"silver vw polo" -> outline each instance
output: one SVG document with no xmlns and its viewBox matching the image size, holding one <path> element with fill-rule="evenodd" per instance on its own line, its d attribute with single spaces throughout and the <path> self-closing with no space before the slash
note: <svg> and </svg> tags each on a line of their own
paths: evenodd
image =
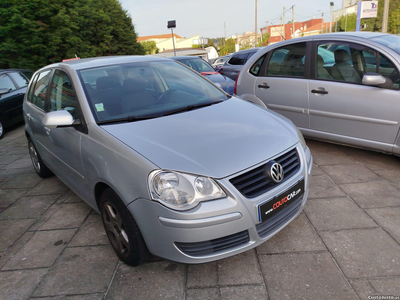
<svg viewBox="0 0 400 300">
<path fill-rule="evenodd" d="M 25 129 L 33 165 L 39 176 L 46 177 L 55 174 L 93 209 L 100 213 L 110 242 L 120 259 L 129 265 L 139 265 L 149 258 L 151 254 L 181 263 L 203 263 L 228 257 L 256 247 L 270 238 L 289 223 L 302 211 L 307 198 L 312 162 L 312 156 L 301 134 L 289 120 L 267 109 L 228 95 L 205 78 L 186 67 L 169 59 L 149 57 L 121 56 L 85 59 L 53 64 L 38 70 L 34 75 L 24 100 Z"/>
</svg>

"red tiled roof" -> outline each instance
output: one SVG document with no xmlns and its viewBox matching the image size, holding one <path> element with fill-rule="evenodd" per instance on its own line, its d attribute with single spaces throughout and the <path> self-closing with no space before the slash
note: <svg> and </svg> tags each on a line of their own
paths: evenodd
<svg viewBox="0 0 400 300">
<path fill-rule="evenodd" d="M 138 37 L 137 40 L 139 42 L 152 39 L 166 39 L 171 38 L 171 34 L 165 34 L 161 35 L 157 35 L 147 36 Z M 174 34 L 175 39 L 176 38 L 180 38 L 178 39 L 182 38 L 176 34 Z"/>
</svg>

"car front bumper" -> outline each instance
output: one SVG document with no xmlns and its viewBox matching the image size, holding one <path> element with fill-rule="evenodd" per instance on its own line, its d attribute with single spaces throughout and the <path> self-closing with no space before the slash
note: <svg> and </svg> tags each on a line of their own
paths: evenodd
<svg viewBox="0 0 400 300">
<path fill-rule="evenodd" d="M 304 151 L 299 143 L 297 147 L 301 163 L 300 170 L 288 180 L 262 195 L 250 199 L 243 196 L 229 181 L 233 176 L 217 180 L 227 194 L 226 198 L 201 203 L 198 207 L 186 212 L 173 211 L 157 202 L 146 199 L 138 199 L 132 202 L 128 207 L 139 226 L 150 252 L 154 255 L 178 262 L 191 264 L 204 263 L 221 259 L 244 252 L 258 246 L 279 232 L 301 213 L 305 205 L 308 194 L 308 190 L 310 182 L 312 165 L 312 156 L 308 148 Z M 286 207 L 265 221 L 260 223 L 259 205 L 275 200 L 277 196 L 288 190 L 304 179 L 304 193 Z"/>
</svg>

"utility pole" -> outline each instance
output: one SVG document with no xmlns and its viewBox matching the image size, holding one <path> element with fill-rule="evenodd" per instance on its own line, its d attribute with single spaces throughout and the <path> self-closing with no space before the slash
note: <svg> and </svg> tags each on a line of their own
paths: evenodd
<svg viewBox="0 0 400 300">
<path fill-rule="evenodd" d="M 283 39 L 286 40 L 285 33 L 285 8 L 283 5 L 283 15 L 282 19 L 283 17 L 282 25 L 283 23 L 283 29 L 282 27 L 283 31 Z"/>
<path fill-rule="evenodd" d="M 384 3 L 383 19 L 382 24 L 382 33 L 387 33 L 388 20 L 389 4 L 389 0 L 385 0 Z"/>
<path fill-rule="evenodd" d="M 330 34 L 332 31 L 332 24 L 333 14 L 333 10 L 334 2 L 330 2 Z"/>
<path fill-rule="evenodd" d="M 255 49 L 257 46 L 257 0 L 255 0 Z"/>
<path fill-rule="evenodd" d="M 322 18 L 321 31 L 321 35 L 323 33 L 324 23 L 324 18 L 323 20 L 324 14 L 324 12 L 322 12 Z"/>
<path fill-rule="evenodd" d="M 224 36 L 226 42 L 226 22 L 224 22 Z"/>
<path fill-rule="evenodd" d="M 295 32 L 294 19 L 294 5 L 292 5 L 292 36 L 293 34 L 292 38 L 296 37 L 295 36 Z"/>
<path fill-rule="evenodd" d="M 281 36 L 280 40 L 283 41 L 282 28 L 283 28 L 282 23 L 282 17 L 279 19 L 281 19 L 281 23 L 280 34 L 280 38 Z"/>
</svg>

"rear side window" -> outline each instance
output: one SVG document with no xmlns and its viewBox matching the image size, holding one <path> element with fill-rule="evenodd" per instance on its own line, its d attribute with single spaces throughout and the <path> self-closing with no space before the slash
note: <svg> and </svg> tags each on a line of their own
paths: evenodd
<svg viewBox="0 0 400 300">
<path fill-rule="evenodd" d="M 29 81 L 25 76 L 18 72 L 13 72 L 8 74 L 12 77 L 19 87 L 19 88 L 26 87 L 28 85 Z"/>
<path fill-rule="evenodd" d="M 258 76 L 262 65 L 264 61 L 266 56 L 268 55 L 266 54 L 264 55 L 258 59 L 254 65 L 250 68 L 249 72 L 255 76 Z"/>
<path fill-rule="evenodd" d="M 10 78 L 6 75 L 2 75 L 4 76 L 0 76 L 0 89 L 7 89 L 9 91 L 15 90 L 16 88 L 14 84 Z"/>
<path fill-rule="evenodd" d="M 35 79 L 34 86 L 32 92 L 29 96 L 29 97 L 28 101 L 31 102 L 38 107 L 44 110 L 45 106 L 45 102 L 51 70 L 47 70 L 38 74 L 38 75 Z"/>
<path fill-rule="evenodd" d="M 290 45 L 274 50 L 273 51 L 267 66 L 267 75 L 270 76 L 296 77 L 304 77 L 305 68 L 304 61 L 305 63 L 306 47 L 306 43 L 299 43 Z"/>
<path fill-rule="evenodd" d="M 20 72 L 28 78 L 29 81 L 32 77 L 33 75 L 33 72 L 29 71 L 22 71 Z"/>
</svg>

